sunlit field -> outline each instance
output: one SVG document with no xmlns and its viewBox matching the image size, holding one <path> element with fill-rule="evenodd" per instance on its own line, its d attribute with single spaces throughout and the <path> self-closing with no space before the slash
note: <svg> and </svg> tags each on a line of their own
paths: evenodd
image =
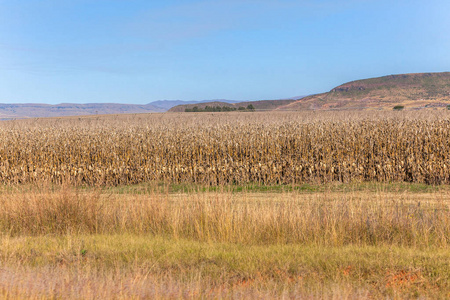
<svg viewBox="0 0 450 300">
<path fill-rule="evenodd" d="M 190 183 L 205 185 L 239 185 L 252 183 L 260 185 L 371 181 L 386 182 L 410 182 L 432 184 L 448 184 L 450 179 L 450 115 L 447 111 L 407 112 L 289 112 L 243 113 L 161 114 L 10 121 L 0 124 L 0 179 L 3 183 L 24 184 L 44 181 L 57 184 L 68 183 L 73 185 L 104 186 L 126 185 L 147 182 Z"/>
<path fill-rule="evenodd" d="M 450 187 L 446 185 L 450 180 L 450 114 L 444 111 L 428 112 L 375 112 L 313 112 L 165 114 L 90 117 L 12 121 L 0 123 L 0 178 L 3 184 L 0 189 L 0 295 L 5 298 L 105 299 L 156 298 L 254 298 L 361 299 L 450 298 Z"/>
</svg>

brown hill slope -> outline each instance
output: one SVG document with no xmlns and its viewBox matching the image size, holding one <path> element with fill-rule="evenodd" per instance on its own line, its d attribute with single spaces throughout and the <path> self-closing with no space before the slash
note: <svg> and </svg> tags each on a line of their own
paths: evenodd
<svg viewBox="0 0 450 300">
<path fill-rule="evenodd" d="M 402 105 L 406 108 L 415 109 L 430 107 L 447 107 L 450 103 L 450 72 L 443 73 L 425 73 L 394 75 L 354 81 L 338 86 L 327 93 L 312 95 L 286 105 L 280 105 L 277 109 L 281 110 L 350 109 L 391 109 L 397 105 Z"/>
</svg>

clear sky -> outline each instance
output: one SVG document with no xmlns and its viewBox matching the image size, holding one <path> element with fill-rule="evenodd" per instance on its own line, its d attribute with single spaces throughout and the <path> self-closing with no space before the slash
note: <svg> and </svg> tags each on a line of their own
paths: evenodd
<svg viewBox="0 0 450 300">
<path fill-rule="evenodd" d="M 234 0 L 0 0 L 0 103 L 78 103 L 99 102 L 144 103 L 166 99 L 189 100 L 218 99 L 246 100 L 277 99 L 328 91 L 333 87 L 351 80 L 402 73 L 450 71 L 450 1 L 446 0 Z"/>
</svg>

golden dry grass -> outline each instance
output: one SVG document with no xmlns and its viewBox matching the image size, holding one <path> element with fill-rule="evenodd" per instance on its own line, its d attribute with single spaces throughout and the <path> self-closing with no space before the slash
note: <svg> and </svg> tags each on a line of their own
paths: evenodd
<svg viewBox="0 0 450 300">
<path fill-rule="evenodd" d="M 450 235 L 450 197 L 448 192 L 438 192 L 418 199 L 416 195 L 388 193 L 323 193 L 303 194 L 299 193 L 263 194 L 202 193 L 184 194 L 103 195 L 98 192 L 81 192 L 71 188 L 63 188 L 55 192 L 44 191 L 40 192 L 4 193 L 0 198 L 0 231 L 14 236 L 22 235 L 69 234 L 115 234 L 119 233 L 152 234 L 203 241 L 255 244 L 302 243 L 335 246 L 352 244 L 413 246 L 418 247 L 448 247 Z"/>
<path fill-rule="evenodd" d="M 449 273 L 450 195 L 446 190 L 424 194 L 384 192 L 258 193 L 209 192 L 182 194 L 151 193 L 137 194 L 120 194 L 81 190 L 70 187 L 41 189 L 3 191 L 1 195 L 0 237 L 0 295 L 11 298 L 123 298 L 186 298 L 293 298 L 376 299 L 380 297 L 407 298 L 422 297 L 438 299 L 447 296 Z"/>
</svg>

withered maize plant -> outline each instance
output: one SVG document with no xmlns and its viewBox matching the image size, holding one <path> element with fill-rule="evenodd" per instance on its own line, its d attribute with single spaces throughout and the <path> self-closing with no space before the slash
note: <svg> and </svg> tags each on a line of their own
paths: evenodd
<svg viewBox="0 0 450 300">
<path fill-rule="evenodd" d="M 401 115 L 390 112 L 289 112 L 206 114 L 159 114 L 7 121 L 0 123 L 0 182 L 4 184 L 30 183 L 43 181 L 57 183 L 67 182 L 79 185 L 114 185 L 156 182 L 192 183 L 210 185 L 259 183 L 264 184 L 287 184 L 366 181 L 400 181 L 439 184 L 450 184 L 450 120 L 447 111 L 407 112 Z"/>
</svg>

